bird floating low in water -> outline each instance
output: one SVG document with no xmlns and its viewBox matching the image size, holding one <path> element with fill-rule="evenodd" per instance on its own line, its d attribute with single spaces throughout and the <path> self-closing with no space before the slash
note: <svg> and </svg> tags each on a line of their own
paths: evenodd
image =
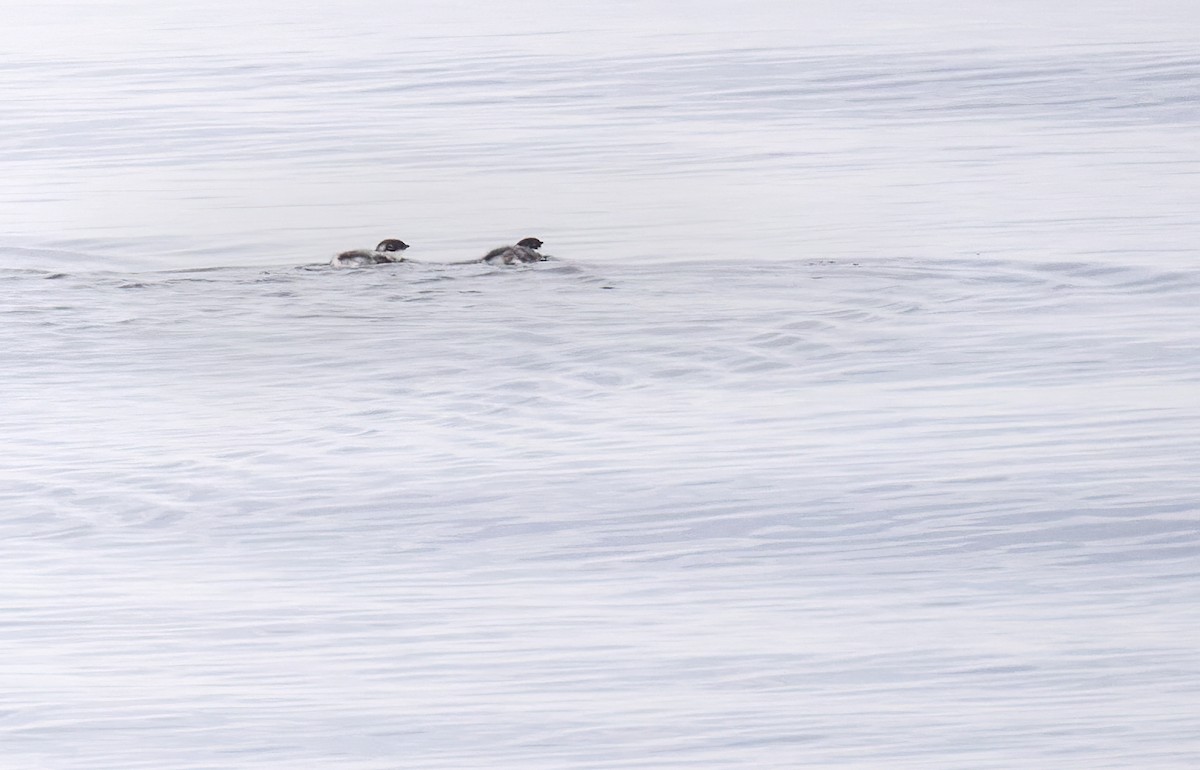
<svg viewBox="0 0 1200 770">
<path fill-rule="evenodd" d="M 480 261 L 491 264 L 503 264 L 508 265 L 516 263 L 527 263 L 544 261 L 548 258 L 537 251 L 542 247 L 543 243 L 539 238 L 529 237 L 521 240 L 514 246 L 504 246 L 491 250 Z"/>
<path fill-rule="evenodd" d="M 374 250 L 357 250 L 347 251 L 337 255 L 331 261 L 331 265 L 335 267 L 349 267 L 399 262 L 405 260 L 400 254 L 410 246 L 399 239 L 385 239 L 378 244 Z"/>
</svg>

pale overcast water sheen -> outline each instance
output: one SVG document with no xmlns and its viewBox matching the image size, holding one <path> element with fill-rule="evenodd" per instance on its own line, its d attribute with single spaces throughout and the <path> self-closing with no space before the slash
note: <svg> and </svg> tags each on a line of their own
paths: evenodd
<svg viewBox="0 0 1200 770">
<path fill-rule="evenodd" d="M 682 768 L 1197 768 L 1200 760 L 1200 98 L 1199 12 L 1191 3 L 984 3 L 622 2 L 591 6 L 521 0 L 493 4 L 41 2 L 18 1 L 0 35 L 0 770 L 392 770 Z M 329 257 L 391 236 L 412 244 L 407 264 L 334 271 Z M 530 235 L 556 260 L 515 269 L 453 264 Z"/>
</svg>

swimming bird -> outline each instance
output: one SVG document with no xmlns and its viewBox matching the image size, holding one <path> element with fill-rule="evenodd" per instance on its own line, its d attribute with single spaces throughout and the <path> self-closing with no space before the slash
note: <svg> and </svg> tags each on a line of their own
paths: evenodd
<svg viewBox="0 0 1200 770">
<path fill-rule="evenodd" d="M 537 238 L 529 237 L 521 240 L 514 246 L 503 246 L 490 251 L 480 260 L 490 264 L 502 264 L 527 263 L 543 261 L 548 258 L 537 251 L 542 247 L 543 242 Z"/>
<path fill-rule="evenodd" d="M 378 244 L 374 250 L 354 250 L 340 253 L 331 260 L 331 265 L 335 267 L 347 267 L 400 262 L 404 258 L 399 254 L 410 247 L 400 239 L 385 239 Z"/>
</svg>

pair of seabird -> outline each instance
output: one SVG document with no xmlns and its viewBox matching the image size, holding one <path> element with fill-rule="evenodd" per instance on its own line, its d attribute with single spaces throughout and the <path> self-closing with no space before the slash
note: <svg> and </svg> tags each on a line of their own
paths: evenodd
<svg viewBox="0 0 1200 770">
<path fill-rule="evenodd" d="M 399 239 L 384 239 L 372 250 L 356 250 L 344 252 L 334 257 L 330 263 L 336 267 L 348 267 L 399 262 L 404 260 L 400 253 L 410 247 Z M 543 244 L 541 240 L 531 237 L 520 240 L 516 245 L 499 247 L 490 251 L 478 261 L 490 264 L 502 264 L 507 265 L 542 261 L 547 258 L 538 252 Z"/>
</svg>

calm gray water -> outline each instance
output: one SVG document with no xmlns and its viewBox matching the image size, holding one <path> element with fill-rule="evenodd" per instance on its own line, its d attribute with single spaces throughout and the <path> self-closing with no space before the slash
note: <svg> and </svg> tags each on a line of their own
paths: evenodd
<svg viewBox="0 0 1200 770">
<path fill-rule="evenodd" d="M 899 16 L 882 2 L 819 10 L 771 0 L 732 4 L 615 3 L 586 11 L 526 0 L 491 7 L 209 3 L 200 9 L 113 1 L 21 4 L 0 36 L 0 213 L 0 768 L 67 770 L 334 768 L 1194 768 L 1200 761 L 1200 473 L 1200 272 L 1200 60 L 1192 39 L 1200 14 L 1183 3 L 981 7 L 924 0 Z M 323 266 L 334 252 L 403 237 L 415 262 L 352 271 Z M 515 269 L 450 264 L 530 234 L 558 260 Z"/>
</svg>

